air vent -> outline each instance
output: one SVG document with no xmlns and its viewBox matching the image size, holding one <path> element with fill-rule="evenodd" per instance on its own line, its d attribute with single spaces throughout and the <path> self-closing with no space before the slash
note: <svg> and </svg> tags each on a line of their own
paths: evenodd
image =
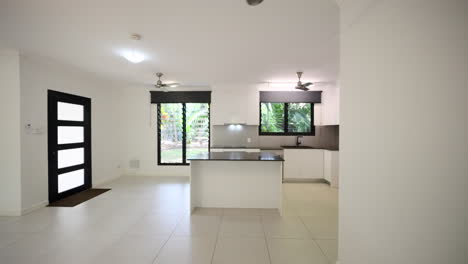
<svg viewBox="0 0 468 264">
<path fill-rule="evenodd" d="M 129 163 L 129 167 L 132 169 L 139 169 L 140 167 L 140 160 L 130 160 Z"/>
</svg>

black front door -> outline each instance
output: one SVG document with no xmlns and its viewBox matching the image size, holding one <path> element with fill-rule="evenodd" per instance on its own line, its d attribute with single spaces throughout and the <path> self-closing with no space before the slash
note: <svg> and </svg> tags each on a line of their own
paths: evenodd
<svg viewBox="0 0 468 264">
<path fill-rule="evenodd" d="M 91 166 L 91 99 L 89 98 L 48 90 L 48 139 L 49 183 L 49 202 L 51 203 L 87 189 L 91 188 L 92 183 Z"/>
</svg>

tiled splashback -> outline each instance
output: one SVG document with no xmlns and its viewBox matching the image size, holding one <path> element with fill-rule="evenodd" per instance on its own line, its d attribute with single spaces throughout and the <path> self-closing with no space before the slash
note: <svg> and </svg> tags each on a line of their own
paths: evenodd
<svg viewBox="0 0 468 264">
<path fill-rule="evenodd" d="M 296 136 L 258 136 L 258 126 L 252 125 L 214 125 L 211 132 L 212 138 L 211 146 L 228 147 L 251 147 L 278 148 L 282 145 L 294 145 L 296 140 Z M 339 126 L 322 126 L 320 127 L 316 127 L 316 136 L 304 136 L 302 140 L 302 144 L 307 146 L 328 148 L 337 149 L 339 148 Z"/>
<path fill-rule="evenodd" d="M 239 147 L 259 146 L 258 126 L 248 125 L 214 125 L 212 132 L 212 140 L 211 145 L 214 146 Z M 249 137 L 251 142 L 248 142 Z"/>
</svg>

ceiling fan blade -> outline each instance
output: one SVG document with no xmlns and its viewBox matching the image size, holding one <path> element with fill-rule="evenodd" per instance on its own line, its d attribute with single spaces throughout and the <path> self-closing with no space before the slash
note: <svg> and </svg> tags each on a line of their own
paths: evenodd
<svg viewBox="0 0 468 264">
<path fill-rule="evenodd" d="M 309 89 L 307 87 L 303 86 L 298 86 L 294 88 L 300 90 L 305 91 L 309 91 Z"/>
<path fill-rule="evenodd" d="M 307 87 L 308 86 L 315 84 L 311 82 L 306 82 L 308 83 L 304 83 L 303 86 Z"/>
<path fill-rule="evenodd" d="M 171 88 L 175 88 L 180 86 L 180 83 L 167 83 L 169 84 L 165 84 L 166 86 Z"/>
</svg>

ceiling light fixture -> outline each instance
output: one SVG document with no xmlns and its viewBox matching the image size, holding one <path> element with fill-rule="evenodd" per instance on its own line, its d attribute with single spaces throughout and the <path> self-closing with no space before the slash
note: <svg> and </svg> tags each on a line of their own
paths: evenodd
<svg viewBox="0 0 468 264">
<path fill-rule="evenodd" d="M 122 51 L 122 56 L 129 61 L 136 64 L 141 62 L 145 60 L 145 55 L 135 49 L 130 49 L 132 50 L 128 50 Z M 137 34 L 130 35 L 132 40 L 137 41 L 141 40 L 141 35 Z"/>
<path fill-rule="evenodd" d="M 247 0 L 247 3 L 252 6 L 254 6 L 258 5 L 264 1 L 262 0 Z"/>
</svg>

